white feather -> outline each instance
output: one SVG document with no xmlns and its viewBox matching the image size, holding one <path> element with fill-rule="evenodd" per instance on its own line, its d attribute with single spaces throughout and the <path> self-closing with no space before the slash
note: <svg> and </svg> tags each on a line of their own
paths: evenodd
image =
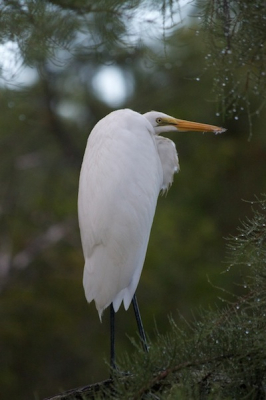
<svg viewBox="0 0 266 400">
<path fill-rule="evenodd" d="M 89 136 L 81 170 L 78 201 L 79 221 L 85 264 L 83 281 L 86 297 L 88 302 L 95 300 L 96 305 L 100 318 L 104 309 L 112 303 L 116 312 L 123 301 L 126 310 L 129 306 L 138 284 L 144 261 L 157 201 L 160 190 L 167 190 L 172 183 L 174 173 L 179 171 L 179 164 L 175 144 L 169 139 L 158 136 L 162 132 L 183 130 L 207 131 L 218 132 L 224 129 L 215 126 L 179 120 L 162 113 L 152 111 L 143 115 L 127 109 L 113 112 L 101 120 L 94 128 Z"/>
<path fill-rule="evenodd" d="M 180 169 L 178 157 L 175 145 L 170 139 L 159 136 L 155 136 L 159 156 L 161 163 L 163 171 L 163 181 L 162 185 L 161 190 L 165 191 L 169 189 L 173 181 L 174 173 L 177 173 Z"/>
<path fill-rule="evenodd" d="M 85 263 L 83 283 L 88 303 L 94 299 L 100 318 L 103 310 L 113 302 L 115 312 L 123 300 L 126 310 L 135 292 L 143 266 L 158 196 L 163 182 L 163 174 L 152 127 L 145 117 L 130 110 L 120 110 L 110 114 L 99 122 L 90 134 L 85 153 L 80 178 L 78 205 L 79 213 L 79 220 Z"/>
</svg>

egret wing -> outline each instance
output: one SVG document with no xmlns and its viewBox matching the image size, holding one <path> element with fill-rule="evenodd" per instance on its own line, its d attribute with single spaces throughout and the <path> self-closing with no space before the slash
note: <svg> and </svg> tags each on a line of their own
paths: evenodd
<svg viewBox="0 0 266 400">
<path fill-rule="evenodd" d="M 123 300 L 126 308 L 129 306 L 139 280 L 144 261 L 158 196 L 162 183 L 162 168 L 158 157 L 158 153 L 154 138 L 150 131 L 150 125 L 142 115 L 129 110 L 121 110 L 110 114 L 97 124 L 89 137 L 81 171 L 78 203 L 80 228 L 85 261 L 84 276 L 83 280 L 86 297 L 89 302 L 94 299 L 100 316 L 103 310 L 112 302 L 116 311 Z"/>
</svg>

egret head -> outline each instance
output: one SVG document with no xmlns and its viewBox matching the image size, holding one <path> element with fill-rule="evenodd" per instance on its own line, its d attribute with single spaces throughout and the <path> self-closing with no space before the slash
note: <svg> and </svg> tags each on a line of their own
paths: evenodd
<svg viewBox="0 0 266 400">
<path fill-rule="evenodd" d="M 143 114 L 145 118 L 149 121 L 157 135 L 164 132 L 177 131 L 188 131 L 209 132 L 213 132 L 217 134 L 224 132 L 226 129 L 219 127 L 206 124 L 177 119 L 166 114 L 159 112 L 151 111 Z"/>
</svg>

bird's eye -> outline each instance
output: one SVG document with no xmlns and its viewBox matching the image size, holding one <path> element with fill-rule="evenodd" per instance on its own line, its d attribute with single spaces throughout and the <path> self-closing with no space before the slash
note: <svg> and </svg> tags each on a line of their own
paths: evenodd
<svg viewBox="0 0 266 400">
<path fill-rule="evenodd" d="M 159 125 L 160 124 L 162 123 L 162 118 L 157 118 L 156 121 Z"/>
</svg>

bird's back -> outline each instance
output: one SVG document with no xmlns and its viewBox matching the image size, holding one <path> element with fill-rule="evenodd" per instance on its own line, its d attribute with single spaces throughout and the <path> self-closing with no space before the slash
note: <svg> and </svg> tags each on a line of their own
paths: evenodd
<svg viewBox="0 0 266 400">
<path fill-rule="evenodd" d="M 110 114 L 96 125 L 89 137 L 81 171 L 78 202 L 80 227 L 85 263 L 83 284 L 88 302 L 94 299 L 100 316 L 103 310 L 113 302 L 114 310 L 118 309 L 122 301 L 127 309 L 135 292 L 143 266 L 152 223 L 159 192 L 162 186 L 163 174 L 153 134 L 150 125 L 143 116 L 130 110 L 120 110 Z"/>
</svg>

